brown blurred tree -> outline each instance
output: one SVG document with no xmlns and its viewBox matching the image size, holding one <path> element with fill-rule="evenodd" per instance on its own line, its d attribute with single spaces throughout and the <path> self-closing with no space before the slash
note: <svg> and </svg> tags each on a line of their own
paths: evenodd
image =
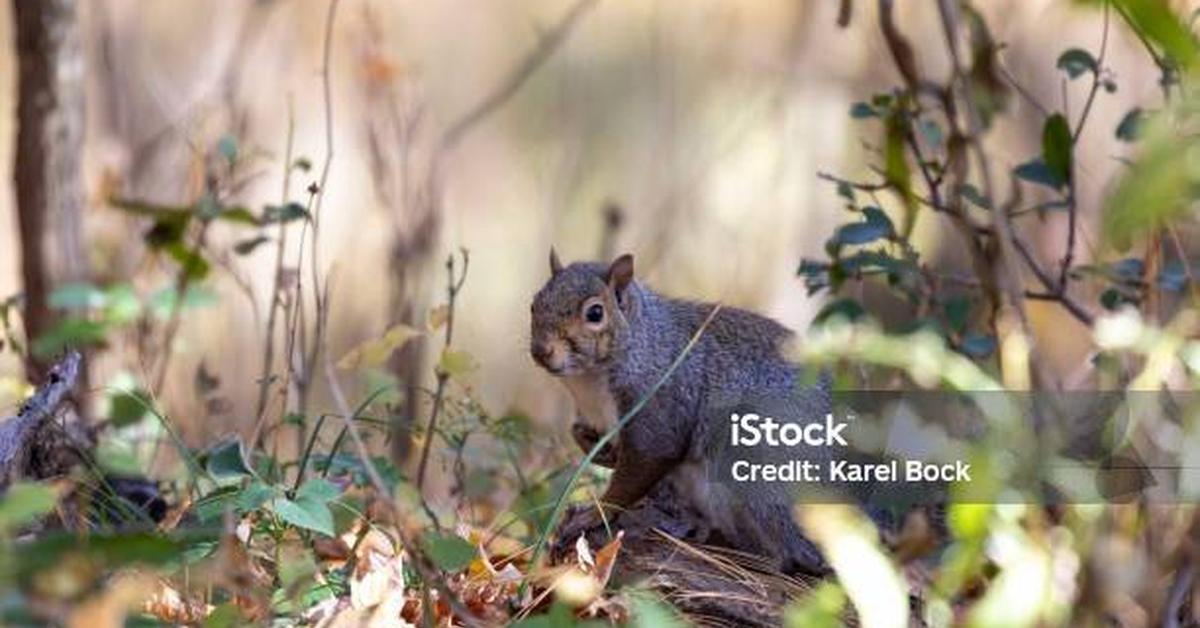
<svg viewBox="0 0 1200 628">
<path fill-rule="evenodd" d="M 82 166 L 84 134 L 84 65 L 75 0 L 12 0 L 19 69 L 18 76 L 17 135 L 14 174 L 20 242 L 26 337 L 32 341 L 54 326 L 54 314 L 48 304 L 50 291 L 62 282 L 87 279 L 88 266 L 82 239 L 82 220 L 84 197 Z M 39 381 L 46 365 L 31 353 L 26 363 L 30 380 Z"/>
</svg>

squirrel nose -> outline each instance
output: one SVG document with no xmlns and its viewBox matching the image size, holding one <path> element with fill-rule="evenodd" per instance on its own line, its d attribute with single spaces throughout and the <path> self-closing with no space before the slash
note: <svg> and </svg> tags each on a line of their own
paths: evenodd
<svg viewBox="0 0 1200 628">
<path fill-rule="evenodd" d="M 531 342 L 531 356 L 538 362 L 544 364 L 552 355 L 553 351 L 549 343 L 537 341 Z"/>
</svg>

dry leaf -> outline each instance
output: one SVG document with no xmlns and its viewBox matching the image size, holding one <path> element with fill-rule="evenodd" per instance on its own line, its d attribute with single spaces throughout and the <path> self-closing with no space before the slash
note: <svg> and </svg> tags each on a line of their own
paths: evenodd
<svg viewBox="0 0 1200 628">
<path fill-rule="evenodd" d="M 593 571 L 596 566 L 595 560 L 590 550 L 585 534 L 580 534 L 575 544 L 575 549 L 580 568 L 587 572 Z"/>
<path fill-rule="evenodd" d="M 430 331 L 434 331 L 438 329 L 447 322 L 449 315 L 449 309 L 448 305 L 444 304 L 431 309 L 427 319 L 427 326 Z"/>
<path fill-rule="evenodd" d="M 337 363 L 338 369 L 349 370 L 367 367 L 368 368 L 381 366 L 391 355 L 395 351 L 401 348 L 415 337 L 421 336 L 424 332 L 402 323 L 392 327 L 378 339 L 362 343 L 344 355 Z"/>
<path fill-rule="evenodd" d="M 602 588 L 607 585 L 610 578 L 623 541 L 624 531 L 622 530 L 617 533 L 616 537 L 597 552 L 595 558 L 595 568 L 594 575 Z"/>
</svg>

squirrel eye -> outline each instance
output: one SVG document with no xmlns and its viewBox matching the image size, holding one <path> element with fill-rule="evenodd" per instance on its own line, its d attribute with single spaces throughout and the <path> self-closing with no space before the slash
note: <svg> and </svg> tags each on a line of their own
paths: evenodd
<svg viewBox="0 0 1200 628">
<path fill-rule="evenodd" d="M 604 310 L 602 305 L 598 303 L 589 306 L 585 312 L 585 318 L 587 322 L 595 324 L 595 323 L 599 323 L 603 320 L 604 314 Z"/>
</svg>

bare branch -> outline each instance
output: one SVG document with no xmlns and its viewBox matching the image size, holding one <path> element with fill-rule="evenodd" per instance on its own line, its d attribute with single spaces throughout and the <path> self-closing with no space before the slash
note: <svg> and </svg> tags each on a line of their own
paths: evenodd
<svg viewBox="0 0 1200 628">
<path fill-rule="evenodd" d="M 452 123 L 443 134 L 439 143 L 438 152 L 448 151 L 454 148 L 471 129 L 506 103 L 553 54 L 566 39 L 582 16 L 596 4 L 598 0 L 578 0 L 565 14 L 554 27 L 542 35 L 537 45 L 490 94 Z"/>
</svg>

